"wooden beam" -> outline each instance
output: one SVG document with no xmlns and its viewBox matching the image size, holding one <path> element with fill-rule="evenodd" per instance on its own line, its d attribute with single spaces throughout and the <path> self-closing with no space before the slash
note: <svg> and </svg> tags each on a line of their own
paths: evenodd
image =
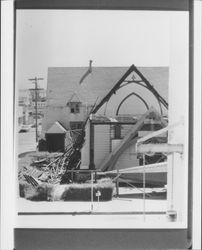
<svg viewBox="0 0 202 250">
<path fill-rule="evenodd" d="M 133 65 L 134 66 L 134 70 L 145 83 L 149 88 L 149 89 L 154 95 L 157 99 L 158 100 L 159 100 L 161 104 L 163 104 L 166 109 L 168 109 L 168 103 L 166 101 L 156 90 L 144 76 L 138 69 L 136 69 L 138 68 Z"/>
<path fill-rule="evenodd" d="M 141 144 L 137 146 L 137 153 L 144 153 L 142 154 L 151 153 L 167 153 L 167 154 L 176 152 L 177 153 L 183 153 L 183 145 L 181 144 L 168 144 L 164 143 L 160 144 L 153 144 L 149 143 L 151 144 Z"/>
<path fill-rule="evenodd" d="M 145 171 L 147 173 L 166 173 L 167 171 L 167 167 L 168 163 L 166 162 L 160 162 L 162 163 L 157 163 L 140 166 L 137 166 L 124 169 L 119 169 L 119 174 L 139 173 L 143 173 Z M 107 175 L 108 174 L 116 174 L 117 176 L 117 170 L 112 170 L 110 171 L 103 172 Z M 101 174 L 100 172 L 99 174 Z"/>
<path fill-rule="evenodd" d="M 139 76 L 146 85 L 149 91 L 151 91 L 154 96 L 155 96 L 159 103 L 163 104 L 163 105 L 167 110 L 168 108 L 168 104 L 166 101 L 157 91 L 143 75 L 137 68 L 134 64 L 130 66 L 130 67 L 117 83 L 114 86 L 108 93 L 100 102 L 95 108 L 93 111 L 94 114 L 98 111 L 103 104 L 109 100 L 114 93 L 118 90 L 120 86 L 131 73 L 134 72 Z"/>
<path fill-rule="evenodd" d="M 132 65 L 121 78 L 109 92 L 100 102 L 95 108 L 92 113 L 95 114 L 105 102 L 107 102 L 110 98 L 118 89 L 120 85 L 134 70 L 134 65 Z"/>
<path fill-rule="evenodd" d="M 137 121 L 137 122 L 131 130 L 123 139 L 120 143 L 103 161 L 99 167 L 102 171 L 111 170 L 112 170 L 117 160 L 120 156 L 120 154 L 124 151 L 131 145 L 131 140 L 134 144 L 137 143 L 137 137 L 135 140 L 134 138 L 143 125 L 144 124 L 144 120 L 147 118 L 150 113 L 155 112 L 156 116 L 160 119 L 161 119 L 161 117 L 156 110 L 152 107 Z"/>
<path fill-rule="evenodd" d="M 132 129 L 123 139 L 117 147 L 104 159 L 102 163 L 99 167 L 102 171 L 109 170 L 113 169 L 113 167 L 116 161 L 120 155 L 120 153 L 124 151 L 128 146 L 129 145 L 131 140 L 137 135 L 138 130 L 142 127 L 145 119 L 150 113 L 154 111 L 152 107 L 151 109 L 146 112 L 137 122 Z"/>
<path fill-rule="evenodd" d="M 95 169 L 94 158 L 94 126 L 91 121 L 90 119 L 90 131 L 89 135 L 90 133 L 90 139 L 89 137 L 90 143 L 90 150 L 89 154 L 90 154 L 89 158 L 90 158 L 89 168 L 90 170 L 94 170 Z"/>
</svg>

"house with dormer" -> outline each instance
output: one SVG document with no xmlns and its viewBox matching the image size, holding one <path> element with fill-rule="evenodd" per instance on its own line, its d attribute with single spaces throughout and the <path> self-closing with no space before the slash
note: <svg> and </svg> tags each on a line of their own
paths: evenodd
<svg viewBox="0 0 202 250">
<path fill-rule="evenodd" d="M 150 107 L 154 107 L 157 112 L 163 116 L 167 116 L 166 102 L 168 98 L 168 67 L 139 67 L 137 68 L 133 65 L 129 67 L 92 67 L 92 62 L 90 62 L 89 67 L 68 67 L 48 68 L 47 98 L 47 103 L 42 126 L 42 135 L 46 140 L 48 151 L 64 151 L 66 146 L 68 146 L 82 127 L 82 126 L 94 106 L 95 115 L 106 117 L 111 120 L 118 118 L 123 121 L 135 120 L 147 111 Z M 114 124 L 111 128 L 113 135 L 118 139 L 122 139 L 125 133 L 123 127 L 118 124 Z M 100 135 L 103 136 L 102 132 Z"/>
</svg>

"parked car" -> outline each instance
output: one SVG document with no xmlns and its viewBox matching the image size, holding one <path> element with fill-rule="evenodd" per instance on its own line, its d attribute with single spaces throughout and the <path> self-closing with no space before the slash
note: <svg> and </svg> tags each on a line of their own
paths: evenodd
<svg viewBox="0 0 202 250">
<path fill-rule="evenodd" d="M 36 126 L 36 124 L 31 125 L 32 128 L 35 128 Z M 38 126 L 43 124 L 42 123 L 42 122 L 38 122 Z"/>
<path fill-rule="evenodd" d="M 31 127 L 31 125 L 22 125 L 19 131 L 19 133 L 24 133 L 29 131 Z"/>
</svg>

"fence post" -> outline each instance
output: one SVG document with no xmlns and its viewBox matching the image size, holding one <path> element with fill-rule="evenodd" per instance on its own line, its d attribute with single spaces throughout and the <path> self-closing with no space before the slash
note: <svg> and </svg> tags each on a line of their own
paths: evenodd
<svg viewBox="0 0 202 250">
<path fill-rule="evenodd" d="M 91 213 L 93 210 L 93 171 L 91 171 Z"/>
<path fill-rule="evenodd" d="M 119 177 L 118 177 L 116 181 L 116 196 L 119 197 Z M 119 170 L 117 168 L 117 176 L 119 176 Z"/>
<path fill-rule="evenodd" d="M 95 183 L 97 183 L 97 172 L 95 171 L 94 175 L 95 173 Z"/>
</svg>

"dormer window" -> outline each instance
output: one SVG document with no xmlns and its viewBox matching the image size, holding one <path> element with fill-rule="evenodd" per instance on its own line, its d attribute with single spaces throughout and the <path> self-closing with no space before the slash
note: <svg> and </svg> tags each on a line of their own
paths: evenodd
<svg viewBox="0 0 202 250">
<path fill-rule="evenodd" d="M 75 113 L 80 113 L 80 103 L 78 102 L 71 102 L 69 103 L 70 113 L 77 114 Z"/>
<path fill-rule="evenodd" d="M 67 107 L 68 105 L 70 109 L 70 113 L 75 114 L 81 113 L 80 112 L 80 110 L 81 102 L 79 98 L 75 92 L 71 97 L 69 101 L 67 103 Z"/>
</svg>

